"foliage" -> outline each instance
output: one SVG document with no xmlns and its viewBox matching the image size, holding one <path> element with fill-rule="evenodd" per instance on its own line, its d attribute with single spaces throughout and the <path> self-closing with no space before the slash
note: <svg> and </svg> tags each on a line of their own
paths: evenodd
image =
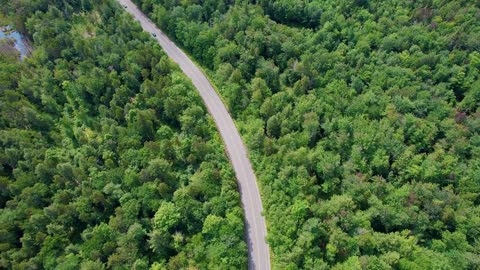
<svg viewBox="0 0 480 270">
<path fill-rule="evenodd" d="M 5 14 L 18 14 L 18 22 L 33 39 L 35 49 L 32 56 L 21 62 L 8 55 L 0 55 L 0 269 L 147 269 L 151 268 L 168 269 L 246 268 L 247 263 L 247 248 L 243 238 L 243 215 L 233 171 L 229 165 L 218 134 L 193 86 L 171 62 L 148 33 L 142 32 L 139 24 L 134 22 L 115 1 L 46 1 L 15 1 L 2 7 Z M 211 217 L 220 221 L 212 225 Z"/>
<path fill-rule="evenodd" d="M 348 1 L 288 0 L 230 1 L 221 0 L 197 1 L 136 0 L 138 4 L 173 38 L 207 69 L 237 122 L 250 151 L 261 186 L 268 226 L 268 240 L 273 251 L 274 269 L 479 269 L 480 229 L 479 118 L 480 9 L 476 1 Z"/>
</svg>

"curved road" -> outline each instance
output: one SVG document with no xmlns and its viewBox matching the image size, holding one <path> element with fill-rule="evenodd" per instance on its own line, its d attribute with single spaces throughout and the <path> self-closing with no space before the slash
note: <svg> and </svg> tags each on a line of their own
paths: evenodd
<svg viewBox="0 0 480 270">
<path fill-rule="evenodd" d="M 249 256 L 249 269 L 253 269 L 270 270 L 270 258 L 269 249 L 266 239 L 266 229 L 265 220 L 262 214 L 263 209 L 259 191 L 257 185 L 255 175 L 247 155 L 246 149 L 244 145 L 233 121 L 223 103 L 206 77 L 196 65 L 164 34 L 129 0 L 117 0 L 134 18 L 140 22 L 144 31 L 156 34 L 156 38 L 165 52 L 173 61 L 177 63 L 185 74 L 190 78 L 197 89 L 207 108 L 214 120 L 220 133 L 225 145 L 236 175 L 239 186 L 242 204 L 245 214 L 246 237 L 248 246 Z"/>
</svg>

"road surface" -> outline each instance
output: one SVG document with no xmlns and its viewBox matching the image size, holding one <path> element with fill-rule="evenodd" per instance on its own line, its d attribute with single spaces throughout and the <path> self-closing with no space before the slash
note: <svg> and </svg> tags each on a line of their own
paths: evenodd
<svg viewBox="0 0 480 270">
<path fill-rule="evenodd" d="M 246 148 L 243 143 L 234 123 L 225 106 L 206 77 L 198 67 L 163 33 L 129 0 L 117 0 L 136 20 L 140 22 L 144 31 L 155 34 L 157 40 L 163 49 L 170 58 L 179 65 L 183 72 L 190 78 L 197 89 L 209 112 L 213 118 L 220 133 L 224 143 L 235 172 L 239 186 L 242 204 L 245 214 L 246 240 L 247 240 L 249 256 L 249 269 L 253 269 L 270 270 L 270 258 L 269 249 L 266 239 L 266 227 L 265 220 L 262 214 L 263 209 L 259 191 L 256 181 L 256 177 L 248 158 Z"/>
</svg>

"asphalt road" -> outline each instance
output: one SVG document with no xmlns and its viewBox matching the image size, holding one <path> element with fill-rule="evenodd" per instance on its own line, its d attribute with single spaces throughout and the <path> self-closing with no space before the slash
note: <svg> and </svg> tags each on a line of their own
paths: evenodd
<svg viewBox="0 0 480 270">
<path fill-rule="evenodd" d="M 246 238 L 248 246 L 249 258 L 249 269 L 270 269 L 270 258 L 269 249 L 266 239 L 266 227 L 265 220 L 262 214 L 263 209 L 259 191 L 256 181 L 256 177 L 254 173 L 248 157 L 246 149 L 235 125 L 225 106 L 206 77 L 198 67 L 151 21 L 129 0 L 117 0 L 134 18 L 140 22 L 144 31 L 155 34 L 157 40 L 163 49 L 170 58 L 179 65 L 183 72 L 190 78 L 197 89 L 207 108 L 214 120 L 220 133 L 226 147 L 231 162 L 235 171 L 240 190 L 242 206 L 245 213 Z"/>
</svg>

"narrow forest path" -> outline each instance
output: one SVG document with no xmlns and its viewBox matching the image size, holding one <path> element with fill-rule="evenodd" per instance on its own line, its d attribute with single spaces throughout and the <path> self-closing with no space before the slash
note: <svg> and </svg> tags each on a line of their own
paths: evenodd
<svg viewBox="0 0 480 270">
<path fill-rule="evenodd" d="M 202 72 L 188 57 L 184 52 L 180 49 L 150 20 L 129 0 L 117 0 L 136 20 L 140 22 L 144 31 L 154 34 L 156 39 L 169 57 L 180 66 L 182 70 L 192 81 L 199 93 L 214 120 L 223 140 L 238 181 L 242 204 L 245 214 L 246 240 L 247 240 L 249 256 L 249 269 L 259 269 L 266 270 L 270 269 L 270 260 L 269 247 L 266 241 L 266 228 L 265 219 L 262 215 L 263 208 L 255 175 L 248 157 L 246 148 L 234 123 L 224 104 L 206 77 Z"/>
</svg>

